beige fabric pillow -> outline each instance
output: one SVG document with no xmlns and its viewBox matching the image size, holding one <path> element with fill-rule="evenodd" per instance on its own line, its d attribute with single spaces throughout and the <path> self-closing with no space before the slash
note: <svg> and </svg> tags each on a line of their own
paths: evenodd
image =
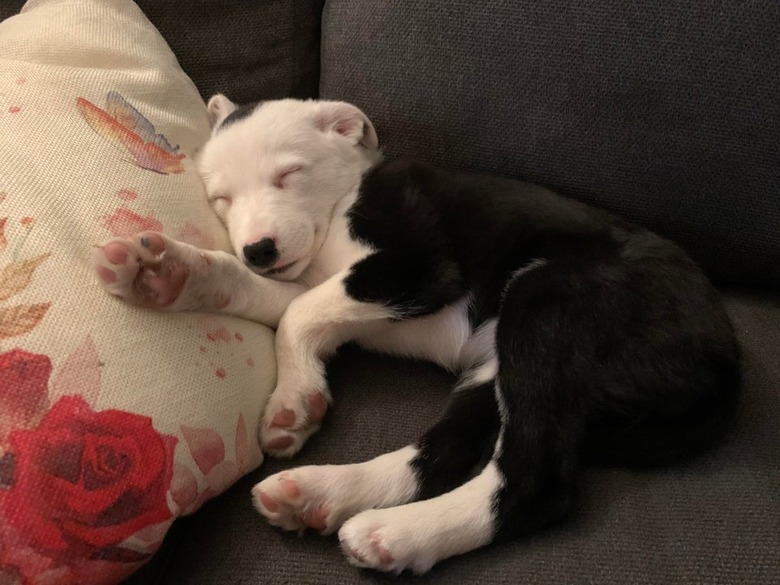
<svg viewBox="0 0 780 585">
<path fill-rule="evenodd" d="M 207 204 L 192 158 L 209 133 L 207 113 L 201 98 L 160 35 L 131 0 L 31 0 L 20 15 L 0 23 L 0 583 L 116 583 L 153 553 L 173 519 L 194 509 L 263 461 L 254 432 L 276 376 L 272 331 L 231 317 L 157 312 L 130 307 L 104 293 L 92 271 L 92 244 L 150 228 L 202 247 L 230 250 L 226 234 Z"/>
</svg>

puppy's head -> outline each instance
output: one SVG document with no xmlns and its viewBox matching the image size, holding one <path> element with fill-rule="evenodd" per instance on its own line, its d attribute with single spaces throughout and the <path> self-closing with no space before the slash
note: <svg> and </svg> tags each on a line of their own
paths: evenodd
<svg viewBox="0 0 780 585">
<path fill-rule="evenodd" d="M 336 203 L 358 187 L 362 175 L 380 158 L 376 133 L 370 121 L 358 108 L 344 102 L 284 100 L 237 106 L 221 94 L 209 99 L 208 108 L 212 124 L 212 135 L 199 156 L 199 169 L 213 207 L 227 227 L 236 254 L 255 272 L 281 280 L 292 280 L 298 277 L 317 254 L 326 237 Z"/>
</svg>

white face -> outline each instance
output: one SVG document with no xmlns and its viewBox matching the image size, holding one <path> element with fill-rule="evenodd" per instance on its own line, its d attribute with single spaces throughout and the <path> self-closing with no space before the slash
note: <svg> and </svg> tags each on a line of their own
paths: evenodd
<svg viewBox="0 0 780 585">
<path fill-rule="evenodd" d="M 234 251 L 254 272 L 280 280 L 293 280 L 301 274 L 317 254 L 325 239 L 336 203 L 357 188 L 362 175 L 379 157 L 375 132 L 370 122 L 360 110 L 346 103 L 287 100 L 265 102 L 244 118 L 220 127 L 225 118 L 237 108 L 222 95 L 211 98 L 208 104 L 214 131 L 200 154 L 198 164 L 212 206 L 227 227 Z"/>
</svg>

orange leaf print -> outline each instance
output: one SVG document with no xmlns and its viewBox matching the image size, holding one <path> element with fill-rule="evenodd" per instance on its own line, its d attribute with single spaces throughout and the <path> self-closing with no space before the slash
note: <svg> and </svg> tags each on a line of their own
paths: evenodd
<svg viewBox="0 0 780 585">
<path fill-rule="evenodd" d="M 7 245 L 7 240 L 4 233 L 5 225 L 7 221 L 7 217 L 3 218 L 0 218 L 0 253 L 6 249 Z"/>
<path fill-rule="evenodd" d="M 50 306 L 50 303 L 39 303 L 31 305 L 21 305 L 8 308 L 0 308 L 0 339 L 8 338 L 24 334 L 32 330 L 42 319 Z"/>
<path fill-rule="evenodd" d="M 51 254 L 47 253 L 30 260 L 11 264 L 0 270 L 0 301 L 6 300 L 24 290 L 29 284 L 36 269 Z"/>
</svg>

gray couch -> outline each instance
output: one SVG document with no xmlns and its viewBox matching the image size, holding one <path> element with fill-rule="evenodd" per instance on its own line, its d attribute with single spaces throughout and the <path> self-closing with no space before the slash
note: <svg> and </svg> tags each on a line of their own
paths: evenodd
<svg viewBox="0 0 780 585">
<path fill-rule="evenodd" d="M 744 349 L 744 394 L 736 427 L 723 445 L 696 460 L 675 467 L 644 472 L 597 469 L 585 473 L 578 512 L 564 525 L 519 542 L 495 546 L 444 562 L 424 577 L 390 577 L 348 567 L 334 537 L 298 536 L 273 530 L 252 511 L 249 488 L 267 475 L 297 464 L 357 462 L 412 442 L 439 415 L 453 379 L 432 365 L 388 359 L 345 346 L 329 367 L 336 407 L 294 462 L 270 461 L 192 517 L 177 521 L 156 558 L 126 583 L 188 585 L 347 583 L 704 583 L 765 585 L 780 582 L 780 114 L 780 12 L 775 1 L 671 0 L 667 2 L 575 0 L 412 1 L 388 0 L 196 0 L 138 0 L 139 4 L 161 31 L 205 97 L 220 90 L 238 102 L 286 96 L 344 99 L 358 104 L 374 122 L 388 157 L 403 153 L 445 166 L 535 181 L 623 215 L 679 242 L 700 262 L 720 287 Z M 0 18 L 13 12 L 21 2 L 2 0 Z"/>
</svg>

